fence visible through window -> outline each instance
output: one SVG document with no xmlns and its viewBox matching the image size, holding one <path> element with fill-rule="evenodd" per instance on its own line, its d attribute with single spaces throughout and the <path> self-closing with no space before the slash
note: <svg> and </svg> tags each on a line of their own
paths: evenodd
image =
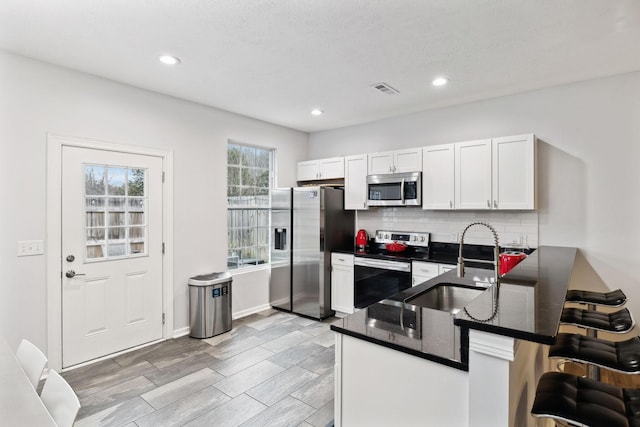
<svg viewBox="0 0 640 427">
<path fill-rule="evenodd" d="M 146 192 L 146 169 L 105 165 L 85 164 L 85 208 L 86 222 L 85 227 L 86 245 L 86 260 L 103 260 L 113 258 L 147 255 L 147 215 L 145 207 L 147 199 Z"/>
<path fill-rule="evenodd" d="M 228 229 L 228 268 L 232 269 L 250 265 L 257 265 L 269 262 L 269 192 L 273 178 L 273 150 L 229 142 L 228 146 L 227 173 Z"/>
</svg>

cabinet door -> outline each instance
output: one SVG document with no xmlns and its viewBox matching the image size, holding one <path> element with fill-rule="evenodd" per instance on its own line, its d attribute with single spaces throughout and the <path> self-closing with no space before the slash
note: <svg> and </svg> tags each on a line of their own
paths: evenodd
<svg viewBox="0 0 640 427">
<path fill-rule="evenodd" d="M 360 210 L 367 209 L 367 187 L 366 183 L 367 169 L 367 155 L 346 156 L 344 160 L 345 168 L 345 175 L 344 210 Z"/>
<path fill-rule="evenodd" d="M 454 144 L 446 144 L 427 147 L 423 148 L 422 187 L 423 191 L 422 202 L 423 209 L 455 209 L 454 168 Z"/>
<path fill-rule="evenodd" d="M 393 173 L 418 172 L 422 171 L 422 149 L 417 149 L 399 150 L 394 152 L 394 162 Z"/>
<path fill-rule="evenodd" d="M 393 152 L 386 152 L 382 153 L 374 153 L 368 155 L 368 175 L 379 174 L 388 174 L 393 173 L 394 160 L 393 156 Z"/>
<path fill-rule="evenodd" d="M 306 181 L 315 180 L 319 179 L 319 165 L 318 161 L 314 160 L 315 161 L 305 161 L 297 163 L 297 181 Z"/>
<path fill-rule="evenodd" d="M 336 157 L 332 158 L 319 160 L 319 179 L 329 179 L 344 178 L 344 157 Z"/>
<path fill-rule="evenodd" d="M 456 209 L 471 209 L 482 210 L 491 209 L 492 205 L 492 193 L 491 139 L 483 140 L 463 142 L 454 144 L 455 154 L 455 203 Z"/>
<path fill-rule="evenodd" d="M 526 134 L 514 136 L 497 138 L 492 139 L 493 171 L 492 187 L 493 201 L 493 209 L 499 209 L 524 210 L 536 208 L 535 168 L 535 138 L 533 134 Z"/>
<path fill-rule="evenodd" d="M 350 314 L 354 312 L 354 278 L 353 255 L 336 253 L 332 253 L 331 291 L 331 309 L 337 311 Z"/>
<path fill-rule="evenodd" d="M 437 276 L 438 276 L 438 264 L 425 262 L 413 261 L 412 264 L 412 286 L 418 285 Z"/>
</svg>

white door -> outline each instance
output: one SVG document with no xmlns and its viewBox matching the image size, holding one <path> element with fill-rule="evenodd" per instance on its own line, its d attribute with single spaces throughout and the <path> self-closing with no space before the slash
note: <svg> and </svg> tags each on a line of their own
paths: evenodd
<svg viewBox="0 0 640 427">
<path fill-rule="evenodd" d="M 319 167 L 319 179 L 337 179 L 345 177 L 344 162 L 344 157 L 334 157 L 336 158 L 323 159 L 318 161 Z"/>
<path fill-rule="evenodd" d="M 422 169 L 423 173 L 422 186 L 423 191 L 422 200 L 422 205 L 423 209 L 454 209 L 455 190 L 454 185 L 455 180 L 454 163 L 454 144 L 445 144 L 443 145 L 431 146 L 423 148 L 423 165 Z"/>
<path fill-rule="evenodd" d="M 394 164 L 393 173 L 422 172 L 422 149 L 417 148 L 415 149 L 401 150 L 394 152 Z"/>
<path fill-rule="evenodd" d="M 463 142 L 454 144 L 455 152 L 455 202 L 454 204 L 456 209 L 472 209 L 476 210 L 485 209 L 491 209 L 492 175 L 491 139 L 483 140 Z"/>
<path fill-rule="evenodd" d="M 393 173 L 394 161 L 394 152 L 384 152 L 378 153 L 368 154 L 368 175 L 381 174 L 388 174 Z"/>
<path fill-rule="evenodd" d="M 367 210 L 367 155 L 345 156 L 345 177 L 344 210 Z"/>
<path fill-rule="evenodd" d="M 84 148 L 64 146 L 62 153 L 62 344 L 62 366 L 67 367 L 162 338 L 162 157 L 151 156 Z"/>
<path fill-rule="evenodd" d="M 492 144 L 493 162 L 493 209 L 512 209 L 516 210 L 535 209 L 535 138 L 533 134 L 526 134 L 514 136 L 494 138 Z"/>
</svg>

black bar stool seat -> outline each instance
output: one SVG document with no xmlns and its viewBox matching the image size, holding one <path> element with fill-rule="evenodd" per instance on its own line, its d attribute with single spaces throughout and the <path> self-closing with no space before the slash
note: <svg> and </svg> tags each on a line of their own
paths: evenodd
<svg viewBox="0 0 640 427">
<path fill-rule="evenodd" d="M 549 347 L 549 358 L 557 358 L 568 359 L 573 361 L 592 364 L 601 367 L 628 374 L 640 374 L 640 337 L 637 336 L 627 340 L 618 342 L 614 342 L 598 338 L 576 334 L 559 333 L 556 337 L 555 343 Z"/>
<path fill-rule="evenodd" d="M 594 380 L 558 372 L 547 372 L 540 378 L 531 412 L 534 417 L 547 417 L 581 426 L 602 427 L 619 427 L 640 426 L 640 390 L 632 389 L 624 389 Z"/>
<path fill-rule="evenodd" d="M 566 295 L 565 302 L 606 306 L 613 307 L 619 307 L 625 304 L 627 299 L 626 295 L 619 289 L 607 292 L 599 292 L 580 290 L 569 290 Z"/>
<path fill-rule="evenodd" d="M 627 308 L 612 313 L 608 313 L 592 310 L 573 308 L 564 308 L 561 317 L 561 323 L 566 324 L 574 325 L 579 327 L 592 329 L 614 333 L 622 333 L 627 332 L 633 328 L 634 322 L 630 312 Z"/>
</svg>

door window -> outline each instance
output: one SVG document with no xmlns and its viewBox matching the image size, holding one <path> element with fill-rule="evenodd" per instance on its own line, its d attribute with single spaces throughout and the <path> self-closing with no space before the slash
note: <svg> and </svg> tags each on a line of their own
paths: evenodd
<svg viewBox="0 0 640 427">
<path fill-rule="evenodd" d="M 84 168 L 85 178 L 85 214 L 86 218 L 85 231 L 86 260 L 92 261 L 147 255 L 146 242 L 147 238 L 146 197 L 146 169 L 105 165 L 85 164 Z"/>
</svg>

